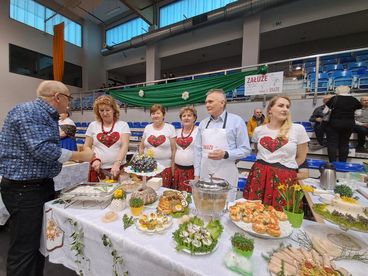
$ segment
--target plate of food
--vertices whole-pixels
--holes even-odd
[[[271,256],[265,257],[268,261],[268,269],[271,275],[324,275],[328,276],[347,275],[351,274],[346,274],[346,270],[342,268],[336,268],[334,262],[330,261],[331,257],[326,254],[321,255],[320,253],[313,249],[309,250],[307,249],[288,246],[287,247],[281,246],[280,248],[271,253]]]
[[[144,214],[140,216],[136,223],[136,225],[137,229],[143,232],[151,234],[156,233],[160,233],[164,231],[169,228],[172,224],[172,218],[163,214],[157,213],[151,213],[147,214]]]
[[[364,232],[368,232],[368,207],[360,204],[355,199],[346,197],[344,196],[340,197],[340,195],[336,194],[329,204],[314,204],[313,209],[316,213],[320,215],[325,219],[339,226],[344,229],[351,229],[357,231]]]
[[[197,217],[191,217],[186,221],[179,225],[179,227],[173,234],[173,238],[176,243],[176,250],[185,252],[189,254],[196,255],[204,255],[212,253],[218,246],[218,240],[223,230],[223,226],[221,224],[219,220],[210,220],[206,226],[204,221]]]
[[[160,196],[157,207],[157,211],[163,213],[167,215],[170,215],[175,218],[181,217],[181,216],[189,214],[189,204],[191,201],[191,195],[185,191],[167,190],[163,192],[164,193]]]
[[[259,200],[251,201],[243,199],[239,199],[229,206],[229,216],[231,221],[240,228],[254,236],[271,239],[281,239],[290,236],[293,231],[292,225],[288,222],[286,214],[273,208],[272,206],[265,206]]]

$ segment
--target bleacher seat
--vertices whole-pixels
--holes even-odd
[[[333,162],[334,166],[335,164],[336,171],[341,172],[364,172],[364,166],[361,164],[352,163],[340,162]]]
[[[328,64],[323,67],[323,71],[329,75],[330,76],[332,76],[334,72],[339,71],[343,71],[344,69],[343,65],[341,64]]]
[[[344,85],[351,87],[352,87],[353,76],[351,71],[349,70],[345,70],[343,71],[339,71],[335,72],[332,76],[333,82],[332,80],[333,85],[333,89],[335,89],[337,86]]]
[[[181,127],[181,123],[179,122],[173,122],[171,123],[175,128],[176,129],[180,129]]]
[[[132,122],[132,127],[135,128],[141,128],[141,126],[140,122]]]
[[[77,139],[76,142],[78,144],[84,144],[84,140],[82,139]]]
[[[361,55],[357,55],[356,57],[356,61],[359,62],[364,61],[368,62],[368,54],[365,54]]]
[[[256,155],[254,154],[252,155],[250,155],[244,158],[240,159],[241,161],[250,162],[255,162],[256,160]]]
[[[329,86],[329,75],[326,73],[319,73],[318,76],[318,85],[317,92],[325,92],[328,90]],[[310,88],[309,86],[310,91],[314,91],[315,89],[315,75],[313,74],[311,74],[310,79]]]
[[[80,122],[75,122],[75,124],[77,128],[82,126],[82,123]]]
[[[147,122],[141,122],[141,127],[144,128],[149,124],[151,123]]]
[[[323,65],[333,64],[337,64],[338,61],[337,58],[333,58],[329,56],[330,57],[321,57],[320,60],[320,65],[324,66]]]
[[[129,127],[129,128],[133,128],[133,122],[127,122]]]
[[[363,70],[360,72],[364,74],[358,74],[358,83],[357,88],[360,89],[365,90],[363,89],[368,89],[368,70],[363,71]]]
[[[348,69],[351,70],[351,71],[353,75],[357,75],[358,70],[367,69],[367,63],[364,61],[360,61],[362,62],[357,62],[349,63],[348,65]]]
[[[244,189],[247,183],[247,179],[245,178],[239,177],[238,181],[237,190],[240,191],[244,191]]]

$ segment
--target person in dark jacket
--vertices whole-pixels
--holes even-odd
[[[325,105],[328,100],[333,96],[331,95],[325,95],[323,99],[323,105],[317,107],[313,112],[313,113],[310,118],[309,121],[313,123],[313,127],[318,143],[322,146],[327,146],[326,142],[324,138],[325,134],[325,125],[322,120],[324,116],[323,110],[325,109],[326,105]]]
[[[341,162],[346,162],[349,151],[349,139],[353,130],[355,124],[355,120],[354,116],[355,110],[360,109],[362,106],[360,102],[354,97],[349,94],[350,90],[349,86],[338,86],[336,89],[336,96],[332,97],[326,104],[327,107],[332,110],[331,113],[330,119],[326,126],[327,141],[327,145],[329,161],[332,162],[337,160],[337,152],[338,154],[338,160]]]

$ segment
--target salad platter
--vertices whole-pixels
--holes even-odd
[[[217,247],[219,238],[223,230],[223,226],[221,224],[219,220],[210,220],[206,226],[203,220],[195,216],[196,217],[191,217],[186,221],[179,225],[179,227],[173,234],[173,238],[176,243],[176,250],[185,252],[194,255],[204,255],[212,253]]]

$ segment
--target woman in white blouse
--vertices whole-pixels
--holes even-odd
[[[298,166],[304,162],[307,152],[307,144],[309,138],[303,126],[299,124],[293,124],[291,120],[290,111],[291,102],[288,97],[280,96],[276,96],[270,100],[267,110],[267,118],[269,123],[256,128],[252,137],[252,141],[256,143],[257,155],[257,159],[252,167],[248,177],[248,184],[245,189],[243,194],[244,198],[251,200],[261,200],[264,204],[273,206],[280,211],[285,203],[280,196],[277,188],[280,184],[291,185],[297,183],[297,174]]]
[[[194,143],[198,130],[195,124],[197,117],[197,110],[193,107],[183,107],[180,111],[179,116],[182,124],[182,128],[177,130],[176,145],[175,164],[174,179],[174,183],[173,188],[182,191],[191,191],[190,187],[186,186],[183,181],[194,179],[193,153],[194,149]]]
[[[166,114],[164,107],[155,103],[150,109],[150,114],[152,123],[145,127],[139,149],[140,154],[145,153],[149,148],[153,153],[153,158],[161,165],[165,168],[161,173],[162,180],[163,186],[168,188],[172,188],[172,179],[174,171],[175,147],[175,140],[176,136],[175,129],[172,125],[164,122],[165,112]]]

